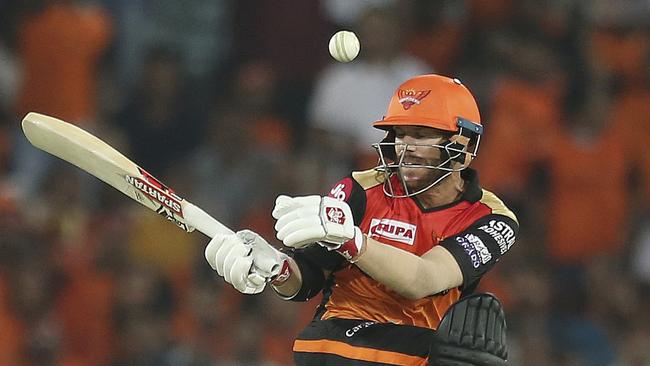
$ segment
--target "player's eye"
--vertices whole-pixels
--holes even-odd
[[[420,130],[415,131],[414,136],[419,139],[433,138],[432,134],[430,132],[423,129],[418,129]]]

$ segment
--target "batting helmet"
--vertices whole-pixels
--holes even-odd
[[[388,189],[384,189],[388,195],[396,197],[411,196],[418,194],[432,187],[454,171],[464,170],[476,155],[483,128],[481,124],[478,106],[472,94],[458,79],[432,74],[428,74],[415,77],[406,81],[397,88],[390,101],[387,113],[382,119],[373,123],[374,127],[388,131],[387,136],[382,142],[373,145],[377,150],[380,157],[380,165],[376,168],[389,174],[397,171],[403,166],[401,157],[395,157],[395,136],[393,130],[393,126],[420,126],[433,128],[451,133],[451,137],[443,144],[431,146],[441,149],[448,156],[440,165],[409,166],[442,170],[448,172],[426,187],[416,192],[409,192],[405,185],[406,194],[396,194],[388,182]],[[460,164],[451,164],[455,162]]]

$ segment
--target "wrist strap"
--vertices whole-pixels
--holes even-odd
[[[354,264],[365,250],[365,243],[366,239],[360,229],[356,225],[354,228],[355,234],[353,238],[347,241],[335,250],[350,262]]]
[[[291,267],[290,267],[288,258],[286,259],[282,262],[282,266],[279,272],[275,277],[271,279],[270,283],[274,286],[278,286],[281,285],[288,280],[292,273]]]

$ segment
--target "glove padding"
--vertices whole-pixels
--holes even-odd
[[[264,238],[249,230],[243,230],[234,234],[218,235],[211,240],[205,250],[205,258],[213,269],[229,283],[239,291],[246,294],[256,294],[262,292],[268,282],[277,276],[287,260],[288,256],[280,252],[269,244]]]
[[[277,197],[276,202],[272,215],[277,220],[275,227],[277,238],[283,242],[286,247],[301,248],[317,242],[331,250],[335,250],[345,243],[354,238],[356,233],[353,216],[350,208],[346,202],[330,197],[313,196],[291,197],[282,195]]]
[[[506,329],[505,316],[499,301],[492,294],[475,294],[462,299],[450,307],[441,321],[436,332],[436,341],[432,344],[429,357],[430,365],[447,366],[507,366]]]

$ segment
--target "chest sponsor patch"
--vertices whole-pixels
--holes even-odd
[[[372,219],[369,230],[369,235],[372,237],[381,237],[410,245],[414,245],[417,226],[412,224],[390,219]]]

